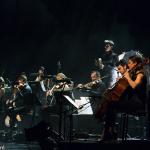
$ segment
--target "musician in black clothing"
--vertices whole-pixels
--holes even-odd
[[[97,107],[97,106],[99,103],[101,99],[101,97],[106,87],[105,86],[104,82],[103,82],[99,71],[95,70],[93,70],[90,74],[91,82],[90,82],[86,84],[79,84],[76,86],[80,89],[87,90],[88,96],[90,97],[90,101],[93,112],[94,115]]]
[[[60,94],[61,96],[63,92],[64,96],[65,94],[69,96],[73,99],[74,99],[73,93],[72,92],[74,84],[73,81],[72,81],[69,79],[67,77],[64,73],[58,73],[56,76],[56,78],[54,82],[55,83],[51,89],[47,91],[47,96],[55,96],[56,100],[57,101],[55,102],[59,104]],[[65,100],[62,100],[62,103],[63,105],[67,103],[67,101],[64,97],[63,99]]]
[[[31,111],[31,107],[29,106],[33,106],[33,102],[32,99],[33,101],[32,97],[33,98],[31,94],[32,92],[31,88],[28,83],[27,81],[27,77],[24,75],[20,75],[18,79],[17,80],[17,85],[14,85],[13,94],[12,99],[6,101],[6,104],[8,108],[7,113],[6,119],[5,122],[6,126],[10,126],[9,120],[10,121],[11,119],[14,123],[16,117],[16,120],[21,121],[22,119],[20,115],[18,114],[23,113],[27,113]]]
[[[97,65],[100,70],[102,76],[107,76],[107,78],[104,78],[103,82],[105,83],[107,88],[111,86],[113,84],[116,77],[116,63],[118,62],[118,58],[117,54],[113,51],[114,43],[112,40],[105,40],[104,43],[105,44],[104,49],[104,53],[101,58],[100,57],[97,61],[96,59],[96,67]]]
[[[40,66],[36,77],[35,82],[37,82],[37,84],[32,88],[33,90],[33,94],[34,92],[37,96],[41,104],[42,109],[44,109],[48,107],[48,104],[46,96],[46,92],[49,88],[51,81],[46,75],[46,71],[45,67],[41,66]]]
[[[37,76],[35,80],[36,81],[42,81],[44,78],[45,72],[45,68],[42,66],[41,65],[38,71]]]
[[[121,72],[123,75],[123,81],[126,81],[127,85],[124,91],[117,101],[113,100],[112,102],[111,99],[114,99],[110,96],[109,95],[109,100],[110,100],[108,104],[105,112],[103,112],[105,116],[104,118],[105,124],[103,132],[102,139],[103,141],[116,140],[117,138],[115,128],[115,123],[116,113],[119,112],[135,112],[139,110],[145,110],[145,102],[147,97],[146,93],[147,89],[147,82],[145,74],[143,69],[142,60],[140,57],[136,56],[129,57],[129,58],[127,66],[124,64],[120,64],[118,67],[118,71],[123,70],[125,70]],[[114,91],[112,90],[117,90],[117,85],[121,84],[122,80],[118,80],[116,86],[113,88],[112,89],[109,94],[113,94]],[[100,108],[102,111],[102,104]],[[125,84],[121,85],[124,86],[125,86]],[[128,70],[127,68],[128,66]]]
[[[69,96],[74,102],[74,96],[72,91],[73,89],[74,83],[63,73],[61,72],[56,75],[56,79],[54,80],[54,84],[55,83],[51,89],[47,91],[47,96],[52,96],[53,98],[53,103],[54,105],[49,109],[51,109],[50,111],[54,110],[54,113],[59,115],[59,135],[60,133],[60,129],[63,134],[65,140],[69,140],[71,132],[70,130],[73,130],[71,129],[72,123],[72,114],[73,108],[72,104],[68,101],[64,95],[65,95]],[[62,126],[63,128],[63,133],[62,130]],[[56,127],[58,125],[57,123]]]

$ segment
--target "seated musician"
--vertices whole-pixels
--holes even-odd
[[[96,109],[96,108],[100,101],[101,97],[101,96],[103,93],[105,89],[105,85],[104,82],[103,82],[99,71],[96,70],[92,71],[91,70],[90,76],[91,80],[92,81],[86,84],[79,84],[78,83],[77,88],[85,90],[83,89],[87,89],[88,95],[90,98],[91,96],[90,100],[91,106],[94,114]]]
[[[128,84],[127,88],[125,89],[123,93],[119,99],[115,101],[116,100],[111,101],[111,99],[113,98],[109,97],[109,102],[107,106],[107,110],[106,108],[104,113],[103,111],[105,117],[103,117],[99,114],[99,119],[101,119],[103,118],[105,122],[104,128],[102,136],[102,141],[106,141],[115,140],[117,139],[117,133],[115,129],[115,124],[116,112],[135,112],[139,110],[145,110],[146,92],[146,88],[147,82],[145,74],[143,69],[142,60],[140,57],[134,56],[130,56],[128,62],[127,66],[125,63],[120,63],[118,66],[118,71],[123,75],[122,79],[124,79]],[[114,91],[112,90],[116,90],[117,86],[118,85],[122,83],[119,83],[120,79],[116,82],[116,86],[111,89],[112,95]],[[101,113],[100,110],[105,110],[101,107],[104,106],[101,104],[98,112]]]

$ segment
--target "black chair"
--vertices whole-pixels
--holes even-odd
[[[143,128],[143,133],[144,133],[146,134],[142,136],[141,140],[144,140],[145,136],[147,140],[150,140],[150,92],[148,89],[147,93],[147,97],[145,103],[146,101],[145,106],[146,107],[141,110],[135,111],[136,112],[123,113],[121,114],[122,128],[121,135],[122,141],[126,141],[127,140],[128,132],[128,120],[130,115],[136,117],[145,117],[145,120]]]
[[[146,125],[147,119],[147,112],[144,110],[139,110],[139,111],[128,113],[123,113],[121,114],[121,118],[122,124],[121,122],[122,126],[121,137],[122,141],[126,141],[128,136],[128,127],[129,123],[128,125],[129,121],[127,120],[129,120],[129,116],[140,117],[145,117],[145,120],[143,130],[143,136],[145,131],[146,132],[145,128],[147,128],[147,123]],[[141,140],[144,139],[144,135],[143,137],[142,135]]]

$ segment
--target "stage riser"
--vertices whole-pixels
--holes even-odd
[[[88,134],[92,134],[101,135],[102,133],[102,129],[104,124],[98,121],[91,115],[79,115],[75,114],[77,115],[73,115],[73,133],[78,134],[83,134],[81,133]],[[132,138],[145,138],[146,131],[145,124],[145,119],[144,117],[136,118],[131,116],[129,117],[128,130],[128,135]],[[37,123],[33,123],[36,125],[40,120],[45,120],[45,121],[49,123],[52,128],[57,132],[59,131],[59,117],[58,115],[50,114],[45,114],[47,115],[43,115],[43,119],[42,118],[40,119],[37,117],[35,118],[35,122]],[[117,130],[118,130],[120,134],[119,135],[121,138],[121,120],[120,115],[117,119],[116,124]],[[4,124],[4,118],[3,114],[1,114],[0,121],[1,121],[0,130],[2,130],[6,129],[5,125]],[[26,124],[31,124],[31,120],[31,118],[29,119],[30,121],[28,122],[24,122],[24,125],[20,124],[22,127],[26,127],[28,125]],[[69,119],[67,119],[67,129],[69,128],[68,123],[69,125]],[[62,131],[64,128],[63,122],[62,121]]]
[[[73,132],[76,133],[94,134],[101,135],[104,124],[95,119],[94,118],[92,115],[73,115]],[[139,117],[141,118],[130,116],[129,115],[128,128],[128,135],[132,138],[145,138],[146,135],[145,134],[146,130],[145,125],[145,117]],[[46,119],[54,129],[54,130],[58,131],[59,120],[59,116],[57,115],[49,115],[48,119]],[[120,134],[119,135],[121,138],[121,129],[122,131],[121,122],[121,118],[119,115],[117,118],[116,124],[117,130],[118,130]]]

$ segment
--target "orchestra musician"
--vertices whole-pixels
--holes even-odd
[[[8,109],[7,110],[7,114],[5,120],[5,125],[9,127],[13,125],[14,125],[15,120],[16,121],[22,121],[22,119],[20,115],[20,113],[30,111],[30,108],[25,104],[30,103],[31,99],[30,95],[32,92],[32,90],[27,81],[27,77],[24,75],[20,75],[17,80],[16,85],[14,85],[12,97],[13,98],[6,101],[6,105]],[[11,121],[12,125],[10,123]]]
[[[99,109],[104,110],[106,111],[102,113],[106,114],[105,115],[103,118],[105,122],[104,128],[102,136],[102,141],[109,141],[116,140],[117,138],[117,133],[115,127],[115,121],[117,112],[135,112],[139,110],[145,110],[145,102],[147,97],[146,93],[147,89],[146,84],[147,86],[147,82],[143,67],[143,63],[141,58],[137,56],[132,56],[128,58],[128,63],[126,64],[122,62],[118,65],[118,71],[122,74],[122,78],[118,79],[117,80],[116,85],[111,89],[110,93],[111,97],[110,95],[106,100],[108,100],[107,109],[102,109],[102,104],[101,104]],[[117,99],[117,97],[113,98],[113,94],[118,87],[120,87],[124,88],[124,91]],[[122,83],[127,83],[127,86],[125,84],[120,85],[122,81],[127,81]],[[102,117],[100,114],[99,117]],[[118,90],[121,91],[121,89]],[[126,88],[123,87],[125,87],[126,86]]]
[[[45,73],[45,68],[42,66],[41,65],[38,71],[37,76],[35,80],[36,81],[42,81],[44,77]]]
[[[52,88],[47,91],[46,94],[47,98],[49,96],[58,96],[56,95],[62,92],[72,97],[73,99],[73,94],[72,92],[74,84],[70,79],[68,79],[66,75],[62,73],[58,73],[56,76],[56,80],[54,81],[55,83]]]
[[[99,69],[102,76],[107,76],[107,78],[104,78],[103,82],[105,83],[107,89],[108,88],[115,82],[116,75],[117,77],[116,70],[116,63],[119,61],[118,58],[117,54],[114,51],[114,42],[111,40],[105,40],[104,43],[104,53],[101,58],[100,58],[97,60],[95,60],[95,64],[98,68]]]
[[[91,82],[90,82],[86,84],[79,84],[78,83],[77,88],[85,90],[87,89],[88,95],[90,97],[90,101],[93,112],[95,114],[96,109],[98,104],[99,104],[101,97],[105,89],[105,85],[103,81],[102,82],[103,77],[101,77],[100,72],[96,70],[92,70],[90,74]]]
[[[37,84],[34,88],[33,86],[34,91],[33,91],[37,96],[40,102],[43,109],[47,108],[48,107],[47,103],[46,92],[49,88],[50,84],[50,79],[48,78],[46,78],[46,74],[45,67],[41,66],[40,67],[37,74],[35,81],[36,83],[37,81]]]
[[[54,110],[57,115],[58,113],[60,119],[63,118],[63,119],[59,121],[59,129],[62,123],[64,128],[63,133],[64,139],[69,140],[70,135],[71,133],[70,128],[72,123],[72,119],[70,119],[70,110],[71,112],[73,108],[72,104],[63,96],[65,95],[69,96],[72,100],[74,100],[74,96],[72,91],[73,89],[74,84],[72,80],[71,82],[71,79],[67,77],[64,73],[61,72],[57,74],[56,77],[54,86],[49,90],[47,92],[47,96],[53,96],[53,100],[55,104],[56,105],[53,105]],[[59,130],[61,130],[60,128]]]

